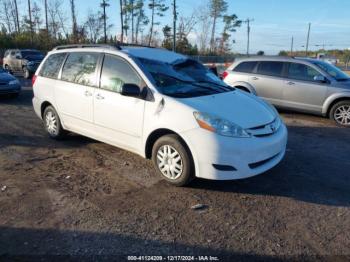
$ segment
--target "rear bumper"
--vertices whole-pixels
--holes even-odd
[[[36,114],[40,119],[42,119],[41,110],[41,102],[34,96],[32,100],[33,107]]]
[[[217,180],[231,180],[247,178],[263,173],[275,166],[282,160],[285,154],[287,141],[287,130],[284,123],[277,132],[270,136],[264,137],[238,138],[225,137],[214,134],[202,129],[197,129],[186,132],[182,134],[187,143],[188,143],[194,159],[196,171],[196,176],[201,178]],[[228,170],[223,170],[225,166]]]

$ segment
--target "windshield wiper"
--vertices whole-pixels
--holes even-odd
[[[221,90],[226,92],[231,90],[230,88],[219,84],[214,83],[210,81],[196,81],[184,80],[170,75],[158,72],[154,74],[158,74],[163,75],[165,76],[178,81],[188,84],[198,87],[202,88],[203,89],[217,92]],[[195,84],[197,83],[201,83],[201,82],[205,83],[209,83],[214,84],[222,88],[219,90],[213,87],[209,86],[204,86],[200,84]]]
[[[337,79],[337,81],[345,81],[350,80],[350,78],[341,78]]]

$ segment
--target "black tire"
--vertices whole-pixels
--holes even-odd
[[[57,113],[55,109],[51,106],[47,106],[44,111],[43,116],[43,121],[44,127],[46,131],[50,137],[57,140],[61,139],[65,136],[66,132],[63,128],[61,124],[61,122]],[[50,124],[55,125],[55,128],[51,125],[51,127]],[[56,120],[54,124],[53,123],[54,120]]]
[[[344,100],[342,101],[341,101],[332,106],[329,116],[338,126],[350,128],[350,100]]]
[[[11,74],[13,74],[12,70],[10,68],[8,65],[5,65],[4,68],[6,70]]]
[[[180,137],[174,134],[171,134],[160,137],[155,143],[152,149],[152,160],[157,173],[164,179],[169,183],[175,186],[184,186],[190,183],[194,178],[194,166],[192,156],[188,148],[182,141]],[[177,152],[181,160],[177,161],[174,159],[169,161],[177,162],[169,167],[169,163],[164,165],[164,169],[167,166],[170,168],[181,164],[181,173],[174,167],[172,170],[174,171],[167,170],[168,174],[173,172],[179,172],[178,177],[172,178],[167,177],[161,170],[159,164],[167,161],[161,161],[157,158],[160,154],[165,152],[161,151],[167,147],[170,147],[173,153]]]
[[[23,77],[26,79],[30,79],[31,75],[31,74],[28,69],[27,67],[23,67]]]
[[[13,94],[9,94],[9,97],[13,99],[17,98],[19,95],[19,93],[11,93]]]

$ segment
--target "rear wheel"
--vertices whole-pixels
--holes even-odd
[[[169,183],[176,186],[182,186],[186,185],[192,181],[194,177],[194,167],[192,158],[191,154],[187,148],[181,140],[177,135],[172,134],[161,137],[157,140],[153,147],[152,153],[152,157],[153,163],[158,174],[163,178]]]
[[[341,101],[335,104],[332,108],[330,112],[330,118],[334,120],[335,121],[337,125],[345,127],[350,127],[350,100],[344,100],[346,101]]]
[[[55,139],[59,139],[65,136],[65,131],[62,127],[59,117],[56,111],[52,106],[49,106],[45,108],[43,115],[43,120],[45,129],[51,138]]]

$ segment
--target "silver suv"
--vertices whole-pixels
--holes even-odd
[[[326,62],[314,59],[302,58],[274,57],[251,57],[234,62],[223,74],[224,81],[231,86],[252,93],[261,97],[268,101],[277,107],[326,116],[334,120],[338,125],[350,127],[350,77],[338,68]]]

